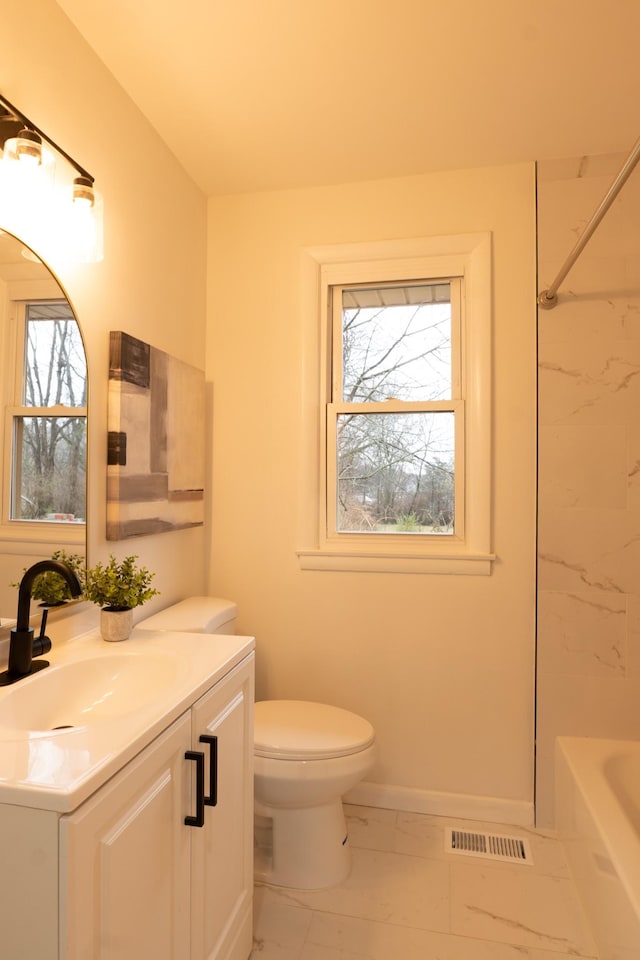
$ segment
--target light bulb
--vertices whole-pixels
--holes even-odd
[[[16,156],[20,161],[32,163],[39,166],[42,161],[42,139],[38,134],[28,128],[24,128],[19,131],[15,141],[15,148]]]
[[[88,204],[89,207],[93,207],[95,200],[95,196],[92,181],[87,177],[81,176],[74,179],[73,184],[73,200],[74,204],[84,205]]]

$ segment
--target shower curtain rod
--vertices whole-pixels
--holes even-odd
[[[616,178],[569,255],[560,269],[553,283],[539,294],[537,300],[539,306],[545,309],[552,309],[558,302],[557,290],[580,255],[589,240],[635,167],[640,157],[640,138],[636,143]]]

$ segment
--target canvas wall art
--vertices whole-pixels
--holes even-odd
[[[202,525],[204,521],[204,440],[205,384],[203,372],[128,334],[119,331],[110,333],[107,494],[107,540],[119,540]]]

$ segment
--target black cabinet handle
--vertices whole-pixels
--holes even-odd
[[[217,806],[218,766],[218,740],[217,736],[204,734],[199,736],[199,741],[205,743],[209,744],[210,752],[209,787],[209,796],[204,796],[204,804],[211,806]]]
[[[185,825],[196,827],[204,827],[204,806],[205,802],[204,791],[204,773],[205,757],[203,752],[190,750],[185,752],[185,759],[195,761],[196,763],[196,812],[195,816],[187,815],[184,819]]]

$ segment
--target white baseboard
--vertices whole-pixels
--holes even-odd
[[[361,782],[344,797],[345,803],[440,816],[523,826],[529,827],[534,825],[534,806],[532,802],[492,797],[439,792],[400,786]]]

